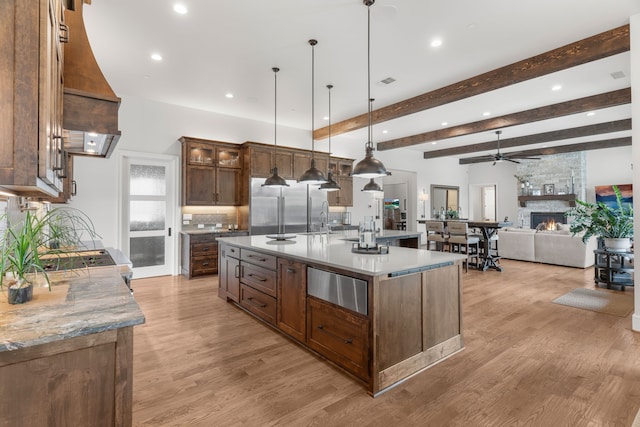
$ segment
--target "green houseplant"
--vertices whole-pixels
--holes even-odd
[[[633,236],[634,232],[633,215],[633,209],[631,205],[623,203],[621,193],[617,186],[612,186],[616,196],[617,207],[613,208],[601,202],[591,203],[584,201],[576,200],[577,206],[567,211],[565,215],[574,219],[570,226],[570,231],[575,235],[582,232],[582,239],[585,243],[593,236],[605,238],[605,245],[608,249],[627,250],[631,245],[630,240]]]
[[[44,278],[50,290],[51,285],[49,277],[44,267],[45,263],[59,262],[66,249],[75,249],[81,242],[83,237],[93,240],[97,235],[94,230],[93,224],[85,214],[75,208],[53,208],[39,217],[34,211],[26,211],[23,219],[18,224],[9,224],[2,237],[2,252],[0,268],[0,287],[6,286],[8,290],[8,299],[10,303],[15,304],[29,301],[32,297],[34,275],[40,273]],[[12,274],[10,278],[6,277],[8,273]]]

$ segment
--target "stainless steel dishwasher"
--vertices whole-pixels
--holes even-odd
[[[320,299],[333,303],[340,306],[365,315],[368,315],[367,302],[367,282],[363,280],[334,273],[318,269],[312,267],[308,267],[307,272],[307,290],[308,294]]]

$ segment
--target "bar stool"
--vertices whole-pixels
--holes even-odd
[[[474,257],[476,261],[476,265],[479,264],[480,248],[479,246],[480,238],[476,236],[469,235],[468,224],[464,222],[450,221],[447,224],[449,235],[448,243],[449,241],[450,252],[454,252],[467,255],[467,259],[465,263],[466,270],[468,273],[468,264]]]
[[[444,251],[444,247],[448,240],[448,236],[446,234],[444,225],[444,221],[427,221],[425,222],[427,234],[427,249],[430,249],[431,242],[435,242],[435,249],[438,251]]]

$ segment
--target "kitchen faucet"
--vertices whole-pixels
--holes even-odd
[[[320,223],[321,231],[328,233],[330,232],[329,221],[329,206],[327,201],[326,200],[322,202],[321,208],[320,219]]]

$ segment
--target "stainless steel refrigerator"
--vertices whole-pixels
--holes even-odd
[[[250,218],[250,235],[274,234],[278,233],[278,196],[282,193],[284,201],[284,233],[297,233],[311,231],[311,226],[321,224],[321,212],[328,209],[326,192],[319,190],[317,186],[309,186],[305,184],[301,184],[294,180],[286,180],[290,186],[282,189],[276,188],[262,187],[265,178],[252,178],[249,212]]]

